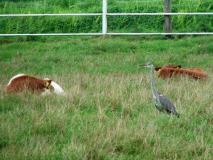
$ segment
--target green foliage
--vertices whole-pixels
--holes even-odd
[[[0,17],[0,33],[50,33],[95,32],[101,32],[101,16],[95,17],[21,17],[17,18],[5,17]],[[42,0],[38,1],[32,0],[23,0],[11,1],[5,0],[0,2],[0,13],[71,13],[97,13],[102,11],[101,7],[102,1],[100,0],[55,0],[57,1],[49,0]],[[163,16],[117,16],[115,17],[109,17],[108,23],[109,28],[109,32],[163,32],[163,26],[164,20]],[[173,24],[173,32],[213,32],[213,27],[212,23],[213,19],[212,16],[173,16],[172,20]],[[127,0],[123,1],[115,0],[108,0],[108,12],[163,12],[163,3],[161,0],[149,1]],[[213,12],[213,5],[211,0],[202,1],[200,0],[177,0],[172,2],[172,12]]]

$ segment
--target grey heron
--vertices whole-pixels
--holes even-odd
[[[155,69],[153,64],[149,63],[143,66],[149,68],[150,68],[150,77],[151,87],[153,98],[155,105],[156,108],[160,111],[165,112],[169,114],[173,114],[177,116],[178,118],[179,116],[179,114],[177,112],[175,107],[172,103],[168,98],[157,91],[155,84],[154,73],[154,69]]]

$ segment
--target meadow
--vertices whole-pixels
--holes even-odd
[[[212,100],[213,92],[212,88],[213,82],[213,37],[190,37],[170,39],[159,38],[125,37],[104,37],[65,38],[61,40],[27,41],[22,42],[1,40],[0,47],[0,159],[31,159],[77,159],[116,159],[120,160],[129,159],[189,159],[213,159],[213,104]],[[198,67],[208,72],[209,78],[205,81],[198,81],[185,77],[164,80],[156,77],[158,90],[171,99],[180,114],[180,118],[158,112],[155,108],[152,99],[149,80],[149,70],[141,67],[141,65],[151,60],[157,67],[166,64],[180,64],[184,67]],[[4,88],[11,77],[18,73],[25,73],[42,77],[49,77],[62,85],[67,94],[64,98],[53,95],[43,97],[26,93],[11,95],[4,93]]]
[[[213,89],[213,40],[213,36],[195,37],[174,37],[170,39],[163,37],[112,37],[26,37],[0,38],[0,159],[8,160],[13,159],[21,160],[25,159],[58,160],[62,159],[79,160],[83,159],[88,160],[124,160],[159,159],[208,160],[213,159]],[[101,17],[32,17],[6,18],[0,17],[0,33],[59,33],[82,32],[101,32]],[[200,68],[207,72],[209,76],[208,81],[196,80],[186,77],[179,77],[165,80],[156,77],[157,88],[171,100],[180,114],[180,118],[161,113],[155,108],[152,99],[149,77],[149,70],[140,66],[150,61],[156,66],[161,66],[167,64],[179,64],[185,67],[193,67]],[[0,14],[13,13],[68,13],[101,12],[101,0],[0,0]],[[65,90],[67,96],[60,96],[52,95],[43,97],[26,92],[15,95],[5,94],[4,88],[11,77],[19,73],[25,73],[43,78],[48,77],[59,83]],[[149,17],[144,17],[119,17],[109,18],[109,32],[163,32],[163,16]],[[163,0],[109,0],[108,12],[163,12]],[[176,16],[172,18],[174,32],[213,32],[213,16]],[[213,12],[213,0],[174,0],[172,6],[172,12]]]

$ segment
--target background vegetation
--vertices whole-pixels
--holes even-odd
[[[101,32],[101,16],[95,17],[14,17],[0,17],[0,33],[59,33],[82,32]],[[0,2],[0,13],[81,13],[95,13],[102,12],[101,3],[102,5],[102,0],[52,0],[4,0]],[[115,17],[109,17],[109,32],[163,32],[163,16],[117,16]],[[108,12],[163,12],[163,0],[108,0]],[[213,32],[213,16],[174,16],[172,20],[173,22],[173,30],[176,32],[192,32],[198,31]],[[213,5],[212,0],[172,0],[172,12],[213,12]]]
[[[39,42],[27,42],[1,43],[0,48],[0,159],[72,159],[116,159],[120,160],[129,159],[185,159],[213,159],[213,104],[212,100],[213,92],[212,88],[213,82],[213,50],[212,37],[199,37],[168,40],[151,40],[132,37],[116,37],[112,38],[76,38],[72,40]],[[177,78],[168,80],[156,79],[159,90],[170,98],[176,106],[178,111],[181,115],[180,119],[158,112],[155,108],[152,101],[149,83],[148,70],[138,66],[143,64],[151,59],[156,66],[167,64],[180,64],[184,67],[198,67],[204,69],[209,75],[209,79],[205,81],[196,81],[189,78]],[[67,94],[65,97],[50,96],[44,97],[24,93],[17,95],[7,95],[3,91],[10,78],[17,73],[25,73],[53,79],[63,86]]]

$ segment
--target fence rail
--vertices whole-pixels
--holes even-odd
[[[37,16],[35,17],[50,16],[102,16],[102,13],[65,13],[63,14],[0,14],[0,17],[32,17]]]
[[[113,16],[169,16],[184,15],[213,15],[213,12],[197,12],[193,13],[187,12],[179,12],[177,13],[109,13],[106,15]]]
[[[10,37],[17,36],[15,37],[24,36],[102,36],[106,35],[113,36],[164,36],[181,35],[213,35],[213,32],[199,32],[181,33],[115,33],[111,32],[113,33],[105,33],[107,34],[101,33],[53,33],[37,34],[0,34],[0,37]]]
[[[107,10],[107,0],[101,0],[103,1],[102,6],[102,13],[73,13],[53,14],[0,14],[0,18],[3,17],[34,17],[55,16],[102,16],[102,33],[40,33],[32,34],[34,33],[14,34],[0,34],[0,37],[22,36],[102,36],[107,35],[128,36],[152,36],[152,35],[156,36],[163,35],[167,36],[178,35],[213,35],[213,32],[190,32],[176,33],[172,32],[171,16],[185,15],[192,16],[199,16],[201,15],[206,16],[210,15],[209,16],[213,15],[213,12],[197,12],[193,13],[187,12],[171,13],[171,0],[164,0],[164,12],[160,13],[108,13]],[[108,28],[107,21],[107,17],[110,16],[164,16],[165,18],[165,25],[164,23],[165,32],[163,33],[111,33],[107,32],[107,26]]]
[[[196,13],[186,12],[170,13],[166,13],[160,12],[158,13],[106,13],[106,16],[168,16],[185,15],[190,15],[188,16],[197,15],[213,15],[213,12],[194,12]],[[102,16],[102,13],[65,13],[63,14],[0,14],[0,17],[30,17],[37,16],[35,17],[50,16]]]

